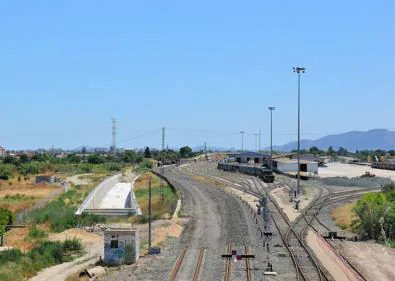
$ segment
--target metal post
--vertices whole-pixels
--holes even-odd
[[[148,238],[148,250],[150,251],[152,245],[151,244],[151,230],[152,232],[151,222],[152,218],[151,217],[151,195],[152,197],[151,188],[151,179],[149,182],[149,214],[148,221],[149,225]]]
[[[241,152],[243,152],[243,141],[244,131],[239,132],[241,133]]]
[[[297,193],[299,196],[300,192],[300,72],[298,72],[298,168],[297,185]]]
[[[258,148],[258,153],[260,153],[261,149],[261,132],[259,128],[259,133]]]
[[[270,128],[271,132],[270,136],[271,134],[271,146],[270,144],[271,149],[270,151],[271,159],[270,164],[271,162],[271,169],[273,172],[273,164],[272,160],[273,154],[273,144],[272,131],[273,133],[272,126],[272,113],[274,109],[275,111],[275,107],[268,107],[269,111],[270,109],[271,121],[271,126]]]
[[[259,152],[258,151],[257,143],[258,139],[258,134],[256,133],[254,134],[255,138],[255,151]]]
[[[298,196],[300,193],[300,73],[305,73],[305,68],[303,67],[294,67],[293,70],[295,72],[298,74],[298,150],[297,155],[298,159],[297,163],[298,163],[297,185],[297,192]]]

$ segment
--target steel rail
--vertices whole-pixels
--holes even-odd
[[[195,269],[194,269],[192,281],[197,281],[198,279],[201,267],[204,254],[205,250],[204,248],[201,248],[199,252]]]
[[[230,277],[231,267],[231,260],[232,259],[228,258],[227,257],[225,270],[224,277],[224,281],[228,281]],[[231,255],[231,244],[229,241],[227,249],[229,255],[230,253]]]
[[[181,251],[179,255],[175,265],[170,276],[169,281],[174,281],[176,277],[182,263],[186,252],[187,250],[187,246],[181,250]]]

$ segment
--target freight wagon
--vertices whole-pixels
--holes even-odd
[[[250,175],[256,176],[260,178],[265,182],[267,183],[271,183],[273,182],[275,177],[272,171],[269,169],[262,167],[249,166],[232,163],[227,163],[219,162],[218,165],[218,169],[225,171],[234,172],[238,172]]]

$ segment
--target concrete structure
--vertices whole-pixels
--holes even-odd
[[[4,147],[0,146],[0,157],[2,157],[6,156],[6,151]]]
[[[39,183],[48,184],[53,184],[55,181],[55,176],[40,175],[35,177],[35,184],[41,184]]]
[[[303,154],[305,155],[300,155],[300,159],[303,160],[310,162],[317,162],[320,167],[323,167],[325,163],[324,159],[320,157],[314,156],[315,155]],[[295,153],[296,154],[291,154],[291,159],[293,159],[297,160],[297,154]]]
[[[75,215],[80,215],[83,213],[87,213],[105,216],[115,216],[140,215],[142,211],[138,208],[133,189],[133,183],[122,183],[123,179],[122,174],[117,174],[106,179],[97,186],[88,196],[77,211]]]
[[[239,153],[229,154],[230,159],[231,158],[234,158],[236,162],[241,163],[248,163],[251,161],[252,161],[256,164],[262,164],[266,163],[269,158],[270,158],[270,154],[266,154],[253,152],[241,152],[243,153]]]
[[[107,193],[106,195],[99,204],[99,208],[104,209],[114,209],[131,208],[131,200],[129,200],[132,187],[131,183],[116,183]],[[124,199],[127,198],[126,200]]]
[[[139,239],[139,234],[138,230],[129,226],[130,227],[112,227],[104,231],[104,263],[108,265],[131,264],[137,262],[139,255],[139,248],[140,244]]]
[[[282,157],[284,158],[277,158],[272,160],[273,162],[273,168],[278,171],[284,173],[297,173],[298,171],[298,163],[297,159],[293,159]],[[312,173],[317,174],[318,172],[318,162],[302,160],[301,158],[300,163],[300,171],[306,173]]]

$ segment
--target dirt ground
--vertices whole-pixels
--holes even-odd
[[[328,163],[326,167],[318,167],[318,173],[319,177],[358,177],[365,173],[365,172],[369,172],[374,174],[378,177],[384,177],[388,178],[389,177],[393,180],[395,180],[395,171],[380,169],[373,169],[368,166],[357,165],[338,163]]]
[[[177,218],[170,220],[164,220],[154,221],[152,224],[152,242],[154,246],[158,246],[162,245],[165,240],[170,237],[178,238],[181,234],[183,230],[184,226],[189,220],[185,218]],[[138,225],[134,225],[140,230],[140,244],[142,248],[140,254],[143,255],[147,254],[148,246],[148,224],[142,224]]]
[[[343,252],[343,255],[351,261],[353,265],[357,267],[364,275],[368,280],[374,281],[378,280],[383,281],[391,281],[395,280],[395,249],[390,248],[379,244],[366,242],[352,242],[346,241],[340,245]]]
[[[290,221],[294,221],[300,214],[300,211],[304,209],[314,198],[318,190],[316,189],[304,188],[304,194],[298,197],[298,200],[300,200],[299,206],[299,210],[295,210],[293,202],[289,202],[289,191],[287,187],[280,187],[282,188],[277,188],[270,192],[270,194],[287,216]]]
[[[82,243],[87,244],[93,244],[103,240],[102,239],[101,236],[96,233],[90,233],[85,231],[85,230],[77,228],[72,228],[64,231],[60,233],[53,233],[49,234],[48,240],[53,241],[63,241],[67,239],[76,239],[81,240]]]
[[[22,252],[27,251],[34,247],[35,244],[27,239],[29,230],[28,227],[24,227],[26,228],[16,228],[12,229],[5,234],[5,245],[13,248],[17,248],[21,250]]]
[[[40,184],[36,185],[32,183],[32,180],[25,180],[18,181],[14,179],[10,181],[0,181],[0,206],[8,209],[13,212],[17,212],[28,208],[34,205],[37,201],[50,195],[54,191],[63,187],[56,185],[48,185]],[[20,196],[16,200],[15,196]],[[11,185],[8,183],[12,183]]]

